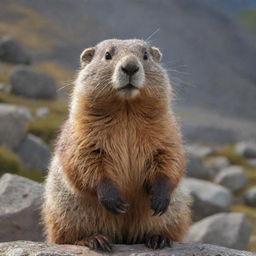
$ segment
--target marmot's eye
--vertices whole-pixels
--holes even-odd
[[[105,55],[105,59],[108,60],[112,59],[112,57],[110,53],[108,52],[106,52]]]
[[[148,59],[148,53],[146,52],[144,52],[143,59],[146,60]]]

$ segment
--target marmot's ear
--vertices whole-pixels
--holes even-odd
[[[82,67],[86,66],[89,62],[90,63],[93,58],[95,52],[95,48],[91,47],[92,48],[88,48],[83,51],[80,56],[80,60],[81,64]]]
[[[160,51],[157,47],[150,47],[150,53],[152,54],[153,58],[156,62],[160,62],[162,57],[162,53]]]

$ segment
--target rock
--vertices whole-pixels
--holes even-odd
[[[219,185],[206,181],[196,179],[192,178],[185,178],[182,182],[184,187],[187,188],[193,198],[192,208],[193,220],[197,221],[203,218],[216,213],[229,211],[233,199],[231,192],[225,188]]]
[[[255,142],[249,141],[251,142],[240,142],[235,145],[235,152],[239,155],[243,156],[247,158],[256,158],[256,142]]]
[[[220,171],[219,174],[215,177],[214,182],[223,186],[224,186],[233,192],[237,191],[244,188],[247,185],[248,181],[247,177],[245,176],[243,168],[240,166],[229,166]]]
[[[27,129],[27,121],[31,120],[31,115],[28,109],[23,107],[19,107],[14,105],[8,104],[0,104],[0,145],[4,145],[7,147],[11,149],[15,149],[20,144],[24,137],[26,133]]]
[[[50,162],[51,154],[50,150],[47,144],[44,142],[39,138],[31,134],[28,134],[17,149],[17,154],[20,158],[22,161],[24,166],[28,169],[33,169],[45,171],[47,170],[49,162]]]
[[[21,45],[16,39],[9,37],[5,37],[0,40],[0,61],[5,62],[7,62],[17,64],[30,64],[31,62],[31,57],[28,53]]]
[[[42,201],[43,187],[42,185],[25,178],[19,176],[8,174],[4,174],[0,180],[0,241],[2,242],[7,241],[20,240],[20,239],[36,241],[42,241],[42,234],[41,227],[39,224],[40,220],[40,216],[39,212]]]
[[[15,94],[24,96],[25,97],[32,98],[51,99],[56,97],[56,84],[53,78],[47,74],[32,70],[30,69],[20,68],[18,69],[17,69],[12,73],[10,81],[11,85],[10,92]]]
[[[256,186],[253,187],[246,191],[246,193],[244,195],[245,204],[253,207],[256,207]]]
[[[38,108],[36,111],[36,116],[39,118],[43,118],[47,116],[49,112],[49,108],[45,107],[40,107],[42,108]]]
[[[208,244],[188,243],[174,243],[172,248],[167,248],[160,250],[151,250],[147,249],[144,245],[139,244],[133,245],[115,245],[113,252],[111,255],[116,256],[184,256],[251,256],[255,255],[254,253],[243,251],[236,250],[213,245]],[[70,245],[62,245],[50,244],[27,241],[16,241],[12,242],[0,243],[0,255],[9,256],[77,256],[97,256],[110,255],[105,253],[98,251],[89,250],[87,247]]]
[[[251,226],[248,222],[244,214],[238,213],[220,213],[208,217],[192,225],[186,238],[185,241],[190,242],[197,242],[208,243],[216,245],[223,246],[235,249],[239,249],[241,250],[246,249],[248,244],[251,233]]]
[[[210,147],[197,144],[190,144],[186,146],[186,151],[191,154],[192,154],[201,158],[203,158],[209,155],[215,151]]]
[[[228,159],[226,157],[222,156],[215,156],[217,157],[213,157],[209,158],[206,162],[206,165],[207,167],[212,169],[213,170],[212,173],[214,177],[221,169],[228,167],[230,163]]]
[[[248,159],[248,161],[247,161],[250,167],[255,168],[256,168],[256,158],[252,158],[254,159]]]
[[[193,152],[188,152],[187,157],[188,155],[188,162],[186,175],[189,177],[191,177],[201,179],[210,179],[210,178],[212,175],[212,173],[210,169],[205,166],[201,158],[195,154],[191,153]]]
[[[5,89],[5,88],[4,84],[0,83],[0,91],[4,91]]]

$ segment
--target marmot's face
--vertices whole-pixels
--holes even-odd
[[[162,55],[158,49],[149,45],[141,40],[114,40],[107,40],[102,42],[95,47],[84,50],[81,57],[82,70],[80,74],[80,80],[87,88],[90,87],[90,93],[93,93],[94,97],[99,97],[116,96],[127,99],[131,99],[137,97],[141,94],[151,96],[160,97],[168,93],[169,81],[165,71],[159,63]],[[81,86],[80,90],[85,90],[85,87]]]

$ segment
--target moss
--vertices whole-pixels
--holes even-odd
[[[24,169],[20,170],[17,174],[24,177],[28,178],[37,182],[42,183],[44,181],[47,174],[44,172],[37,170],[29,170]]]
[[[54,141],[62,123],[63,123],[64,119],[63,115],[59,115],[55,113],[49,113],[45,118],[34,121],[29,124],[29,132],[43,139],[46,143],[50,144]]]
[[[6,74],[0,74],[0,83],[2,83],[6,85],[7,84],[9,84],[9,76]]]
[[[214,153],[211,155],[218,156],[223,156],[227,158],[229,160],[232,165],[236,165],[247,166],[247,162],[245,158],[236,154],[234,149],[234,145],[230,144],[232,145],[228,145],[218,150]]]
[[[15,154],[6,148],[2,146],[0,148],[0,175],[1,175],[6,172],[13,173],[18,173],[22,169],[20,160],[19,159]]]
[[[45,177],[45,173],[41,171],[37,170],[27,170],[23,167],[21,162],[19,158],[11,151],[5,147],[4,146],[0,146],[0,176],[4,174],[5,173],[10,173],[22,176],[33,180],[39,182],[43,182]]]
[[[35,68],[38,70],[49,74],[54,78],[60,83],[62,84],[65,83],[69,83],[73,77],[73,73],[66,69],[58,63],[49,61],[46,61],[39,63]]]

